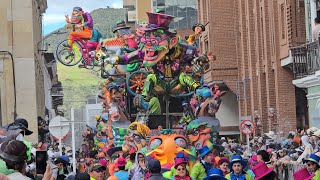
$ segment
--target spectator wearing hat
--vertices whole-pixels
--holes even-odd
[[[174,160],[175,164],[174,167],[177,172],[177,173],[174,177],[173,179],[176,180],[191,180],[191,176],[190,178],[187,168],[187,162],[186,158],[185,158],[183,153],[181,152],[180,154],[179,152]]]
[[[235,180],[233,179],[242,180],[253,180],[253,176],[248,173],[245,171],[244,170],[247,164],[246,163],[242,158],[242,157],[238,155],[235,155],[231,157],[229,164],[229,168],[231,171],[231,173],[226,175],[225,178],[229,180]]]
[[[194,34],[187,36],[185,38],[188,44],[189,45],[196,46],[196,39],[200,36],[203,31],[205,31],[205,25],[200,23],[196,23],[192,28],[192,29],[194,32]]]
[[[114,175],[114,176],[119,177],[117,178],[123,180],[127,180],[129,179],[129,175],[127,171],[125,171],[125,167],[127,163],[125,159],[123,157],[119,157],[117,160],[116,164],[115,164],[117,168],[118,166],[119,171],[115,172]]]
[[[90,170],[89,174],[90,176],[90,180],[103,180],[105,179],[105,175],[106,167],[102,166],[99,164],[94,164]]]
[[[219,169],[221,169],[224,175],[224,176],[228,174],[229,174],[229,169],[228,167],[229,159],[225,157],[224,157],[220,158],[220,160],[218,161],[218,165]]]
[[[226,180],[226,178],[225,178],[222,170],[217,168],[212,168],[214,169],[210,169],[206,178],[203,179],[205,180]]]
[[[308,170],[306,169],[308,168],[302,168],[304,169],[299,169],[301,170],[297,171],[293,174],[294,180],[310,180],[316,175],[314,174],[310,174]]]
[[[254,172],[251,170],[255,165],[257,165],[259,163],[257,159],[257,155],[253,155],[249,160],[250,164],[250,168],[248,168],[247,173],[251,174],[254,178],[255,176]]]
[[[199,151],[199,153],[201,160],[194,165],[191,172],[191,177],[195,180],[200,180],[204,179],[207,175],[208,171],[212,168],[212,163],[211,165],[212,159],[212,150],[207,147],[208,146],[203,146]]]
[[[161,173],[161,165],[159,160],[155,159],[150,159],[152,160],[148,161],[148,168],[150,172],[150,176],[148,180],[165,180],[167,179],[163,177]]]
[[[309,141],[309,137],[306,135],[305,135],[301,137],[302,147],[303,149],[304,147],[304,151],[303,152],[299,157],[297,161],[297,163],[301,163],[303,160],[304,159],[313,153],[314,153],[313,147],[312,146]]]
[[[319,171],[320,166],[319,161],[320,161],[320,157],[314,154],[311,154],[309,158],[305,160],[304,159],[304,163],[307,165],[307,169],[310,173],[311,174],[315,174],[314,180],[315,179],[320,179],[320,169]]]
[[[24,136],[27,136],[32,134],[33,133],[32,131],[28,129],[28,124],[27,120],[26,120],[22,118],[17,118],[19,119],[14,120],[14,122],[3,127],[7,129],[7,137],[10,137],[10,139],[6,138],[0,138],[0,142],[8,141],[13,139],[13,138],[17,139],[15,140],[24,141]]]
[[[54,160],[54,164],[59,168],[57,169],[53,172],[53,178],[54,176],[56,180],[63,180],[67,177],[69,173],[67,169],[67,167],[69,164],[69,158],[66,156],[60,156]]]
[[[277,180],[277,176],[275,172],[272,170],[275,168],[271,167],[269,168],[264,162],[260,162],[252,168],[253,173],[254,171],[255,176],[254,180]]]

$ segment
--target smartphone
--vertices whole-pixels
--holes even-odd
[[[36,151],[36,173],[39,174],[44,174],[46,170],[47,163],[48,157],[47,151]]]

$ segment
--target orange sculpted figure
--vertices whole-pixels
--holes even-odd
[[[152,131],[149,135],[150,137],[149,144],[148,146],[146,155],[150,158],[157,159],[160,161],[162,168],[166,169],[170,169],[174,164],[174,157],[175,159],[177,153],[180,152],[184,152],[185,157],[189,160],[189,164],[190,168],[192,167],[194,162],[196,158],[196,151],[194,147],[190,145],[185,135],[185,132],[181,130],[177,130],[165,129],[161,131],[156,130]]]

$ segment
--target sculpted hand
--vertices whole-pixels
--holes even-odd
[[[114,65],[115,64],[117,63],[118,57],[116,56],[112,56],[114,57],[110,57],[105,59],[105,63]]]
[[[70,22],[68,15],[65,15],[65,20],[67,23],[71,23]]]

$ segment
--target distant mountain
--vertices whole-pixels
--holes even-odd
[[[87,97],[91,95],[96,95],[97,92],[101,90],[100,84],[104,83],[104,80],[100,78],[99,73],[91,70],[79,69],[78,66],[68,67],[63,65],[57,61],[58,72],[58,76],[59,80],[62,84],[64,92],[64,105],[60,109],[64,112],[66,119],[70,118],[70,111],[71,107],[78,108],[84,105]],[[95,10],[91,12],[94,22],[94,28],[98,30],[103,36],[108,38],[113,37],[112,29],[116,25],[116,21],[120,20],[124,20],[126,17],[126,9],[102,8]],[[48,52],[55,53],[56,48],[59,43],[67,38],[68,33],[62,34],[55,34],[54,32],[46,36],[48,37],[43,41],[49,45]],[[66,28],[62,27],[56,31],[63,32],[69,32]]]

